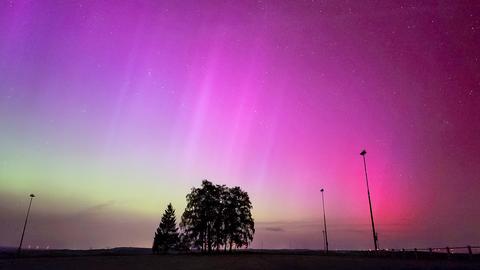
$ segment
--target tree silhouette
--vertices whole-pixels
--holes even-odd
[[[200,188],[192,188],[191,192],[187,195],[187,205],[182,217],[182,221],[180,225],[187,238],[191,240],[192,245],[199,248],[203,251],[211,252],[214,249],[218,250],[222,248],[231,250],[233,246],[240,248],[249,244],[253,240],[254,228],[254,221],[251,214],[252,205],[246,192],[242,191],[239,187],[229,188],[223,185],[216,185],[204,179]]]
[[[192,192],[187,195],[187,206],[182,216],[181,226],[183,230],[193,242],[193,245],[202,249],[202,251],[208,250],[211,251],[213,239],[215,219],[219,216],[218,208],[219,202],[219,197],[217,193],[217,189],[211,182],[204,180],[201,188],[192,188]]]
[[[225,232],[228,243],[229,250],[231,250],[234,244],[237,247],[247,246],[253,239],[253,235],[255,231],[254,226],[254,221],[250,211],[252,207],[248,194],[240,189],[239,187],[229,188],[229,190],[225,204],[224,214]]]
[[[175,211],[170,202],[161,219],[161,221],[155,233],[152,249],[153,253],[159,253],[160,249],[161,251],[166,252],[171,249],[176,248],[179,242],[179,238],[178,229],[176,223]]]
[[[180,233],[179,236],[179,241],[177,246],[176,249],[180,251],[186,252],[190,250],[192,245],[192,241],[189,236],[189,235],[184,233]]]

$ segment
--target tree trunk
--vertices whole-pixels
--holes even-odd
[[[207,241],[208,253],[211,253],[212,244],[211,241],[210,228],[207,228]]]

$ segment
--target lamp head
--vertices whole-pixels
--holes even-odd
[[[33,194],[28,195],[32,198],[36,196]]]
[[[323,188],[319,191],[324,192],[324,189]]]
[[[363,156],[367,153],[366,150],[364,150],[359,154]]]

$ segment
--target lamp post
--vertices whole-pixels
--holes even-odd
[[[25,221],[23,228],[23,230],[20,242],[17,253],[20,254],[24,237],[26,227],[29,215],[29,214],[33,199],[35,196],[34,194],[30,194],[29,197],[30,197],[30,201]]]
[[[325,230],[322,230],[322,235],[324,242],[323,240],[324,247],[323,247],[325,251],[326,247],[325,240]]]
[[[374,243],[375,250],[378,250],[378,237],[375,230],[374,219],[373,214],[371,201],[369,188],[366,161],[365,155],[367,154],[366,150],[364,150],[359,154],[363,156],[365,175],[366,179],[367,191],[369,203],[370,212],[372,228]]]
[[[323,212],[324,224],[324,234],[325,248],[325,252],[328,253],[328,239],[327,232],[326,217],[325,212],[324,195],[324,190],[323,188],[319,191],[321,191],[322,197]]]

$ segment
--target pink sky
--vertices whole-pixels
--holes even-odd
[[[185,1],[174,3],[151,1],[75,1],[16,1],[0,3],[0,206],[0,246],[15,246],[18,241],[29,192],[36,194],[26,245],[79,248],[114,246],[149,246],[156,226],[167,203],[172,202],[180,217],[185,205],[185,195],[205,178],[219,184],[238,185],[249,193],[253,202],[257,231],[252,247],[279,248],[322,248],[320,187],[325,189],[330,246],[341,249],[372,247],[370,224],[361,150],[366,149],[373,205],[381,247],[413,247],[478,244],[480,240],[479,196],[480,192],[480,131],[479,6],[462,2],[420,4],[370,1],[362,3],[327,1]]]

